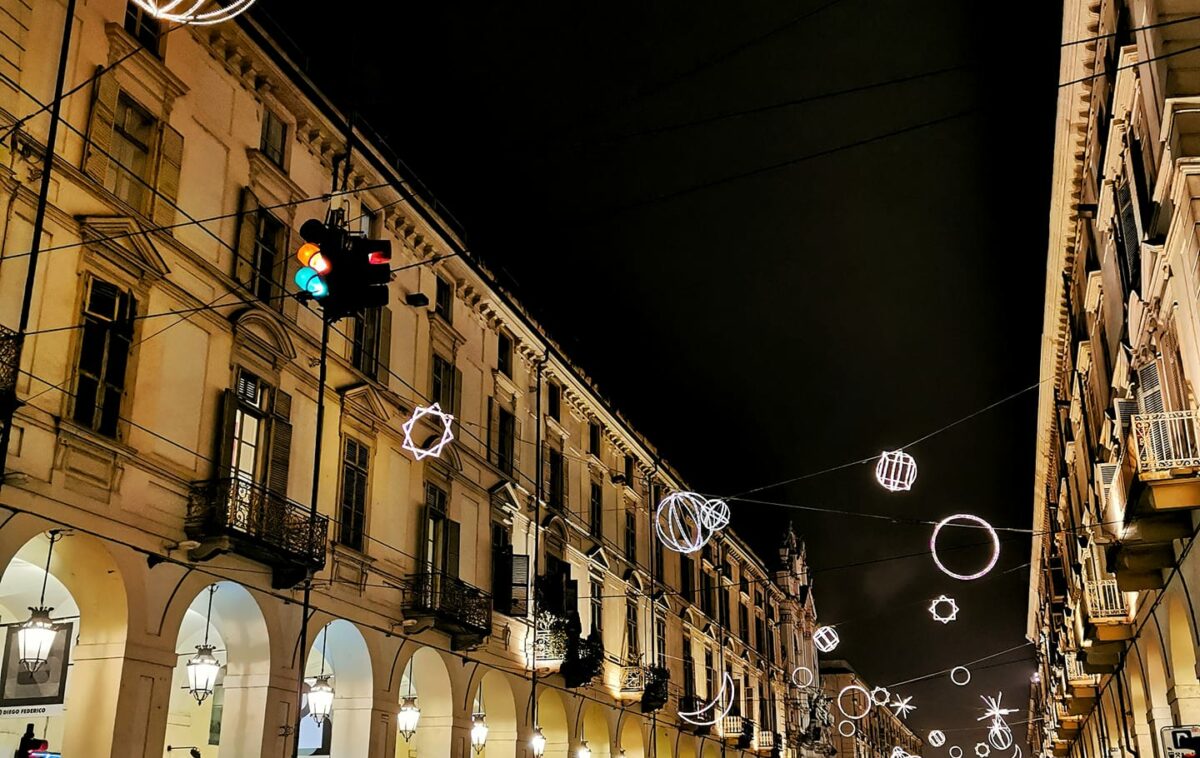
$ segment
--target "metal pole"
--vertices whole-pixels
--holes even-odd
[[[60,113],[76,4],[76,0],[67,0],[65,18],[53,99],[50,104],[50,121],[32,235],[31,246],[17,331],[13,371],[15,376],[20,366],[23,342],[28,325],[44,226],[60,117]],[[0,486],[2,486],[7,469],[7,460],[11,437],[11,430],[17,407],[15,385],[9,398],[0,398],[0,402],[4,405],[3,427],[0,431]]]
[[[321,467],[321,455],[324,421],[324,399],[327,381],[327,365],[330,324],[328,320],[323,319],[317,403],[313,474],[310,507],[310,541],[315,531],[314,527],[318,512],[318,503]],[[293,739],[293,758],[299,758],[300,740],[300,730],[302,715],[300,704],[303,695],[307,652],[307,626],[310,609],[312,582],[311,571],[305,583],[303,598],[300,637],[300,659],[297,680],[297,708]]]
[[[543,492],[542,406],[543,370],[547,359],[544,357],[537,362],[535,410],[536,421],[535,430],[535,504],[533,568],[534,574],[533,603],[534,643],[532,647],[531,684],[531,726],[538,730],[537,675],[537,578],[540,574],[539,569],[540,547],[540,509]]]

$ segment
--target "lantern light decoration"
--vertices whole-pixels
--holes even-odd
[[[155,0],[133,0],[136,5],[155,18],[171,22],[188,25],[213,25],[229,20],[246,11],[254,4],[255,0],[229,0],[224,4],[206,0],[166,0],[162,3]],[[202,11],[207,5],[211,9]]]
[[[49,545],[39,602],[37,606],[29,608],[32,616],[18,628],[17,639],[19,662],[26,671],[32,674],[42,668],[46,663],[58,633],[56,626],[49,616],[53,608],[45,606],[45,597],[54,545],[62,536],[59,530],[50,530],[49,535]]]
[[[716,532],[724,528],[730,521],[730,508],[725,501],[715,498],[707,498],[695,492],[680,491],[669,494],[658,503],[655,516],[655,528],[660,541],[669,548],[679,553],[692,553],[701,549]]]
[[[452,427],[454,417],[450,414],[443,412],[437,402],[427,407],[417,407],[411,418],[402,425],[403,435],[402,448],[411,452],[418,461],[428,457],[438,458],[442,451],[454,438]],[[420,447],[414,441],[412,436],[414,428],[418,421],[425,416],[431,416],[439,420],[442,426],[441,435],[437,442],[428,447]]]
[[[830,653],[837,647],[840,642],[840,638],[834,627],[830,626],[821,626],[813,633],[813,642],[820,652],[826,653]]]
[[[880,454],[875,473],[877,481],[886,489],[893,492],[906,491],[910,489],[917,475],[917,467],[914,458],[902,450],[886,451]]]
[[[473,751],[477,754],[483,751],[486,744],[489,729],[486,723],[486,717],[484,713],[479,712],[472,715],[472,725],[470,733],[471,744]]]
[[[331,676],[325,674],[325,662],[327,650],[327,639],[328,625],[321,629],[322,643],[322,652],[320,673],[314,683],[310,686],[307,698],[310,714],[317,725],[321,726],[332,713],[335,691],[329,681]]]
[[[544,755],[547,742],[544,735],[539,727],[535,727],[533,735],[530,740],[530,747],[532,752],[535,757],[539,758]]]
[[[213,691],[220,668],[220,663],[213,654],[215,649],[209,642],[209,635],[211,627],[211,616],[213,597],[218,586],[214,584],[208,588],[209,594],[205,622],[204,643],[196,646],[197,653],[189,659],[186,665],[189,693],[195,698],[198,705],[202,703]]]

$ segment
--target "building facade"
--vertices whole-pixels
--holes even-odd
[[[1040,376],[1028,637],[1037,647],[1039,669],[1031,684],[1029,737],[1033,754],[1063,756],[1184,756],[1200,731],[1200,689],[1196,665],[1197,620],[1191,587],[1198,587],[1200,560],[1191,549],[1200,523],[1200,414],[1194,384],[1200,376],[1200,242],[1196,237],[1200,122],[1195,108],[1200,101],[1200,3],[1157,0],[1066,1],[1064,11]]]
[[[909,756],[921,756],[923,741],[888,705],[891,694],[885,688],[870,686],[846,660],[826,660],[819,667],[825,696],[840,715],[830,737],[834,755],[850,758],[894,758],[897,747]],[[855,720],[847,717],[863,714]]]
[[[0,620],[9,625],[0,697],[0,752],[15,749],[27,723],[65,756],[162,756],[197,748],[202,756],[466,757],[487,726],[480,756],[528,757],[539,734],[547,756],[693,756],[826,754],[828,739],[811,636],[817,622],[803,546],[791,534],[769,566],[727,529],[691,556],[668,551],[654,536],[654,505],[686,484],[462,245],[452,222],[385,146],[359,125],[347,140],[347,120],[258,25],[246,17],[218,26],[165,29],[126,0],[94,0],[76,9],[62,114],[28,330],[13,363],[49,122],[38,110],[51,98],[66,7],[55,0],[0,0],[0,184],[4,194],[0,233],[0,397],[18,399],[0,502]],[[390,306],[333,324],[324,363],[320,309],[294,296],[299,226],[333,209],[359,234],[392,242]],[[17,627],[43,606],[55,625],[54,645],[34,673],[18,676]],[[698,727],[678,716],[716,698],[726,673],[733,683],[729,716]],[[419,458],[445,431],[437,416],[413,417],[435,403],[452,416],[453,441],[436,456]],[[188,666],[201,647],[217,660],[211,686],[192,687]]]

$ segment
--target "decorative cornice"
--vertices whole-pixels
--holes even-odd
[[[108,66],[121,65],[113,71],[125,69],[133,79],[147,85],[147,91],[162,97],[160,117],[165,120],[170,114],[175,100],[187,94],[189,89],[185,82],[169,70],[163,61],[149,52],[132,38],[121,25],[115,22],[108,22],[105,27],[109,43]]]

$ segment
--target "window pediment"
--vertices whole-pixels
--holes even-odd
[[[109,22],[105,27],[109,42],[108,66],[112,66],[122,89],[133,93],[140,103],[153,109],[158,117],[165,121],[169,116],[175,100],[187,94],[190,88],[181,79],[171,72],[161,60],[141,47],[118,22]],[[120,60],[120,66],[115,65]]]
[[[82,237],[86,251],[101,251],[100,258],[106,261],[114,262],[139,281],[146,279],[161,279],[169,273],[166,262],[142,226],[132,218],[123,216],[103,217],[88,216],[80,219]]]
[[[384,401],[380,392],[369,385],[364,383],[350,387],[342,392],[346,407],[361,417],[372,418],[385,423],[390,419],[393,414],[388,404]]]
[[[290,339],[274,318],[265,314],[259,309],[247,308],[233,315],[235,343],[234,347],[235,361],[255,366],[261,370],[268,367],[270,373],[277,375],[283,365],[293,360],[296,356],[296,351]]]

